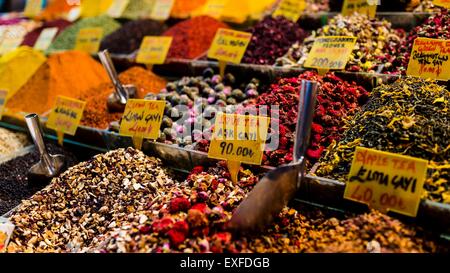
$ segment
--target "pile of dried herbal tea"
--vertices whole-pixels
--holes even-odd
[[[450,118],[449,109],[450,93],[445,87],[441,86],[430,80],[408,77],[398,80],[393,84],[380,86],[373,91],[371,98],[362,111],[355,115],[348,125],[348,128],[340,142],[332,144],[326,154],[321,160],[316,175],[346,181],[356,146],[360,146],[425,159],[430,161],[429,177],[425,184],[424,198],[450,204]]]
[[[237,236],[227,231],[226,224],[231,218],[232,212],[246,196],[259,178],[247,170],[241,169],[239,182],[235,185],[231,181],[224,163],[220,163],[215,167],[204,169],[198,166],[184,182],[176,185],[167,192],[153,199],[141,214],[129,219],[122,226],[95,239],[91,247],[83,250],[87,252],[114,253],[134,252],[161,253],[175,252],[194,253],[249,253],[288,252],[292,253],[303,252],[436,252],[438,245],[419,228],[408,226],[390,217],[374,211],[361,215],[344,217],[340,219],[333,217],[330,213],[304,207],[300,211],[286,207],[267,231],[248,237]]]
[[[314,32],[301,43],[294,44],[285,55],[277,60],[276,65],[286,67],[302,67],[307,58],[316,37],[327,36],[353,36],[358,38],[354,49],[346,67],[346,71],[363,72],[383,72],[390,71],[392,67],[391,63],[387,62],[390,52],[400,45],[404,37],[404,31],[400,30],[395,30],[391,27],[391,23],[385,20],[372,19],[363,14],[355,14],[351,16],[346,16],[338,15],[330,20],[328,24]]]
[[[124,221],[145,208],[152,199],[160,195],[164,187],[171,187],[174,182],[167,174],[157,159],[146,156],[142,152],[129,148],[127,149],[120,149],[96,156],[90,160],[72,167],[52,181],[50,185],[23,202],[10,218],[11,222],[16,226],[8,248],[8,252],[77,252],[82,248],[88,246],[94,238],[121,224]]]

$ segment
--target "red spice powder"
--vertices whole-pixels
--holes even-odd
[[[168,58],[185,59],[195,59],[200,57],[206,53],[209,48],[218,28],[229,28],[227,25],[209,16],[199,16],[179,23],[172,27],[163,34],[165,36],[173,36],[173,42],[168,54]]]

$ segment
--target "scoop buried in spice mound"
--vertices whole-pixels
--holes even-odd
[[[356,147],[360,146],[373,149],[420,158],[430,161],[428,178],[425,183],[425,190],[424,197],[435,201],[450,204],[450,119],[449,110],[450,93],[445,87],[441,86],[430,80],[409,77],[397,80],[394,84],[380,86],[373,91],[371,98],[361,111],[355,115],[348,125],[348,129],[340,141],[333,143],[327,151],[325,156],[321,159],[316,175],[346,182]]]

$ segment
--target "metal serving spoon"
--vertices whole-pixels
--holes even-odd
[[[31,181],[40,182],[44,182],[49,180],[52,178],[57,176],[61,173],[65,166],[65,156],[60,154],[54,155],[49,154],[46,148],[38,115],[36,114],[30,114],[25,117],[26,121],[29,131],[34,143],[38,150],[40,155],[40,161],[36,164],[30,168],[28,175],[29,175]]]
[[[266,174],[243,201],[234,213],[229,223],[229,228],[238,232],[249,232],[261,230],[273,221],[273,219],[288,203],[292,199],[299,188],[302,180],[306,177],[305,168],[306,161],[305,154],[309,144],[310,134],[317,96],[318,82],[302,80],[299,104],[299,109],[296,130],[296,137],[294,147],[294,155],[293,162],[288,165],[282,166]]]
[[[110,56],[108,50],[105,50],[98,53],[99,58],[107,72],[109,77],[113,83],[115,92],[109,96],[107,102],[109,112],[123,112],[125,108],[127,102],[129,98],[134,98],[137,92],[136,86],[132,85],[123,85],[120,81],[117,73]]]

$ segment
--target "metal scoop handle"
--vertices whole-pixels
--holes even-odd
[[[107,49],[102,51],[98,53],[99,58],[114,86],[115,92],[117,96],[119,99],[120,103],[125,104],[126,104],[129,97],[129,95],[127,91],[123,86],[119,80],[117,72],[114,66],[109,53]]]
[[[56,173],[57,171],[54,165],[53,166],[53,161],[46,148],[45,141],[44,143],[43,135],[39,118],[38,114],[28,114],[25,118],[29,131],[34,143],[38,150],[42,161],[45,165],[46,170],[47,169],[49,173]]]

